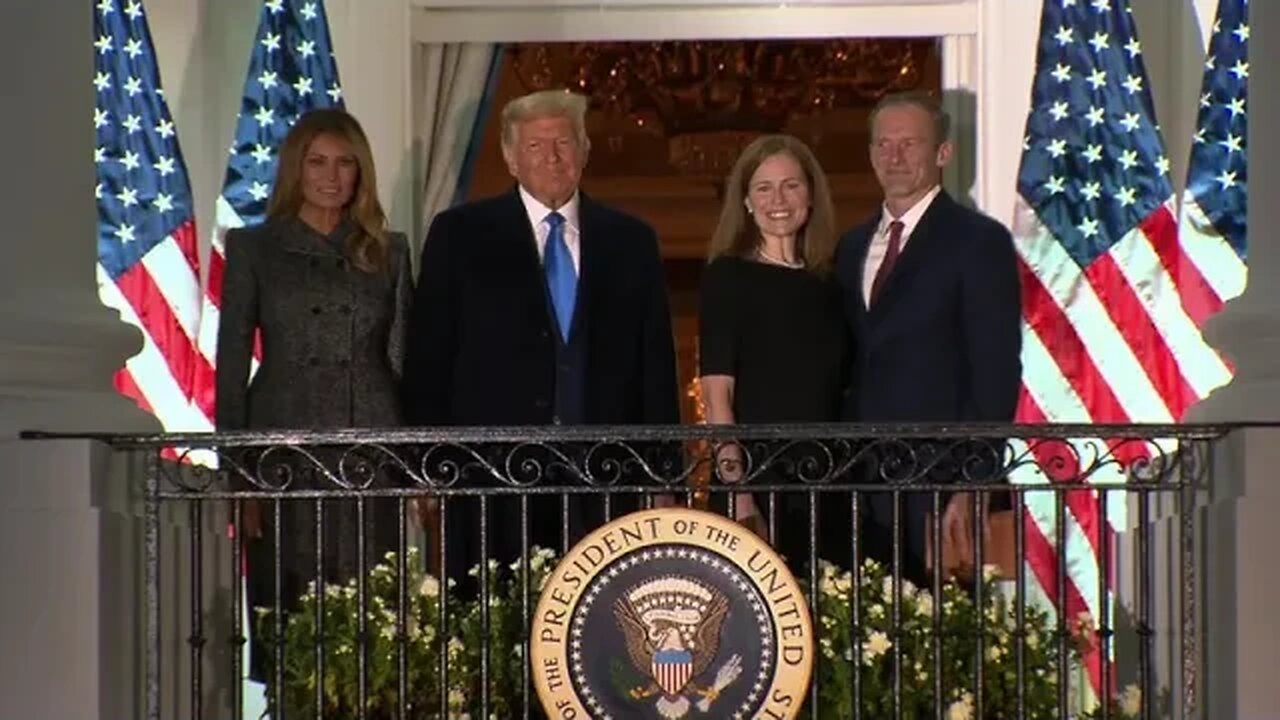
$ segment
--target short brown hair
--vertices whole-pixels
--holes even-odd
[[[388,253],[388,241],[386,237],[386,216],[378,198],[372,152],[365,133],[354,116],[336,107],[308,111],[294,123],[281,146],[276,178],[267,209],[267,219],[278,220],[296,217],[303,203],[302,176],[306,153],[314,139],[321,135],[330,135],[344,139],[350,144],[358,166],[358,176],[352,199],[346,210],[357,228],[344,242],[345,255],[354,266],[369,273],[383,267]]]
[[[950,116],[943,108],[940,100],[933,94],[922,91],[906,91],[886,95],[879,100],[870,113],[868,121],[868,127],[870,135],[874,142],[875,122],[879,113],[886,108],[908,105],[917,107],[927,112],[930,116],[934,127],[935,145],[939,145],[946,141],[949,137],[951,122]]]
[[[807,221],[801,229],[796,250],[808,269],[821,273],[828,271],[832,265],[836,242],[835,217],[830,189],[825,174],[813,153],[801,140],[788,135],[766,135],[758,138],[743,150],[726,181],[722,211],[710,245],[709,260],[724,255],[748,257],[756,252],[761,242],[758,226],[749,219],[745,205],[750,179],[765,160],[775,155],[787,154],[797,161],[805,175],[809,191],[811,207]]]

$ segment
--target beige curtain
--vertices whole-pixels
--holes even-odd
[[[465,171],[468,150],[474,133],[478,132],[477,117],[484,108],[486,95],[490,90],[495,63],[499,62],[498,46],[490,43],[451,43],[447,44],[420,44],[415,47],[413,57],[414,99],[414,142],[417,161],[415,186],[420,189],[413,237],[415,262],[430,222],[435,214],[453,204]]]

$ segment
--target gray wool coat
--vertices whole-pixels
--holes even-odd
[[[219,430],[260,429],[329,429],[353,427],[394,427],[401,423],[399,384],[412,285],[408,247],[403,233],[389,233],[389,256],[384,272],[368,273],[352,267],[342,254],[340,241],[352,228],[344,222],[327,238],[297,220],[287,220],[228,231],[225,239],[226,255],[216,364],[216,423]],[[261,330],[262,362],[250,383],[249,376],[256,327]]]

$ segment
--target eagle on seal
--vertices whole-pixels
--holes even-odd
[[[730,604],[722,592],[696,579],[678,576],[665,576],[643,582],[614,601],[613,611],[616,621],[624,636],[629,657],[635,668],[651,681],[630,689],[629,694],[633,700],[642,700],[657,695],[656,708],[662,717],[671,720],[683,718],[690,709],[689,694],[701,698],[697,705],[705,712],[720,693],[740,672],[740,659],[735,657],[720,670],[714,683],[704,687],[693,682],[708,669],[718,653],[723,626]]]

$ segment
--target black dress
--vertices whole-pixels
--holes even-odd
[[[739,424],[835,422],[840,418],[850,342],[841,309],[840,289],[834,276],[728,256],[715,259],[706,269],[701,286],[700,335],[700,374],[734,376],[734,419]],[[775,545],[796,572],[808,565],[808,498],[804,493],[775,494]],[[847,522],[824,508],[848,503],[820,503],[818,555],[839,563],[848,553]],[[755,482],[798,482],[794,469],[784,463],[776,464]],[[756,497],[762,512],[768,514],[767,495]],[[752,454],[758,463],[761,459],[752,446]]]

